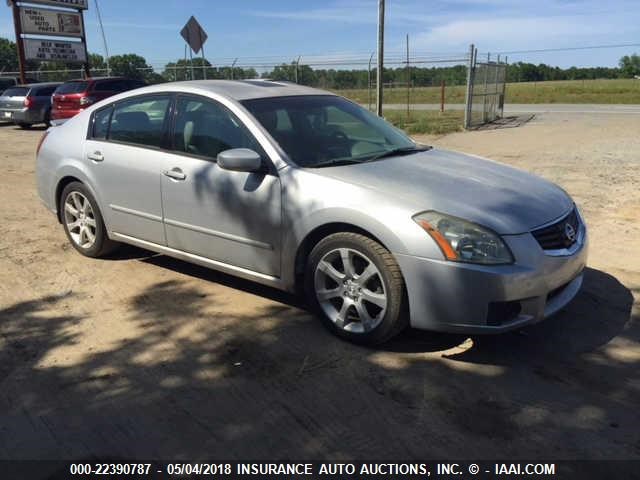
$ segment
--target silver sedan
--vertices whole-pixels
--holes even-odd
[[[536,322],[562,309],[579,291],[587,256],[587,231],[577,206],[562,188],[530,174],[481,158],[416,144],[405,134],[354,103],[328,92],[286,83],[249,79],[245,81],[203,81],[155,85],[108,98],[45,134],[37,150],[37,176],[39,196],[62,224],[70,242],[83,256],[104,256],[120,243],[128,243],[288,291],[303,291],[327,327],[339,336],[360,343],[381,343],[408,327],[451,332],[498,333]]]

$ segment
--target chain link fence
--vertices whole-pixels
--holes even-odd
[[[471,128],[495,121],[503,117],[505,97],[507,63],[501,61],[499,55],[496,61],[491,61],[489,53],[485,61],[477,61],[477,51],[472,47],[469,58],[467,93],[465,117],[465,128]]]
[[[473,127],[501,118],[503,113],[506,73],[506,63],[499,60],[477,61],[477,50],[472,47],[467,54],[425,54],[392,52],[385,56],[384,87],[384,105],[385,117],[391,118],[394,123],[410,131],[425,131],[424,122],[447,124],[447,130]],[[241,79],[264,78],[281,81],[288,81],[333,91],[355,101],[371,110],[375,110],[376,92],[376,67],[373,53],[318,56],[299,56],[287,61],[282,57],[224,58],[203,60],[199,58],[179,60],[175,62],[154,61],[139,69],[129,64],[126,75],[144,79],[150,83],[206,79]],[[32,82],[64,81],[85,78],[85,69],[47,68],[44,64],[41,69],[26,72],[27,81]],[[122,72],[100,68],[91,68],[91,76],[96,77]],[[19,77],[18,72],[1,72],[0,77]],[[430,127],[426,129],[435,132],[439,129]]]

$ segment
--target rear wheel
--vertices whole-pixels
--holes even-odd
[[[344,232],[330,235],[318,243],[312,251],[308,259],[305,278],[306,293],[309,300],[319,313],[325,325],[335,334],[356,343],[367,344],[378,344],[388,340],[404,329],[408,323],[406,302],[405,285],[398,265],[391,253],[377,242],[360,234]]]
[[[82,254],[89,257],[99,257],[111,252],[118,244],[108,238],[103,220],[96,201],[90,191],[81,182],[70,182],[63,190],[60,203],[61,213],[61,218],[65,232],[70,242],[75,249]]]

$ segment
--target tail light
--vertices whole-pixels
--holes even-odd
[[[24,99],[24,106],[28,108],[29,108],[33,106],[35,102],[33,98],[28,96]]]
[[[47,131],[46,130],[40,139],[37,145],[36,152],[36,156],[38,155],[46,137],[47,137],[49,132]]]
[[[81,97],[79,102],[81,106],[86,106],[90,105],[95,102],[95,99],[92,97],[87,97]]]

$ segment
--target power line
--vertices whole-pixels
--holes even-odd
[[[620,44],[598,45],[591,46],[573,47],[554,48],[540,49],[524,50],[514,51],[506,51],[494,52],[501,54],[512,54],[535,53],[555,52],[570,51],[582,50],[601,49],[616,48],[633,47],[640,47],[640,43],[633,43],[629,44]]]

